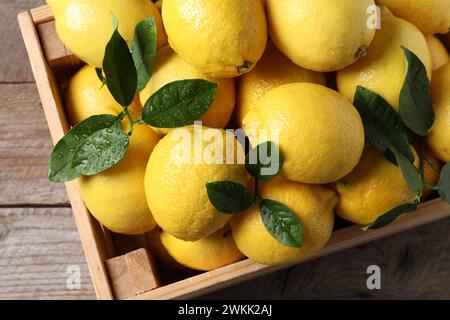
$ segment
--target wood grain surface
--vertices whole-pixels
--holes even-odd
[[[47,162],[51,147],[51,141],[16,20],[17,13],[43,4],[43,0],[0,0],[0,126],[0,299],[95,299],[93,289],[64,186],[47,182]],[[450,299],[450,218],[384,239],[278,272],[202,297],[202,299],[295,299],[419,299]],[[382,289],[371,291],[366,288],[367,267],[374,264],[380,266],[382,274]],[[81,282],[79,290],[67,285],[71,268],[80,269]]]

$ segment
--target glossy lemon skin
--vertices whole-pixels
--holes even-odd
[[[171,47],[188,63],[203,72],[215,77],[236,77],[251,70],[261,57],[266,46],[267,40],[267,28],[263,4],[261,0],[226,0],[168,0],[163,2],[162,13],[164,24]]]
[[[299,248],[289,247],[280,243],[266,230],[260,214],[258,205],[255,205],[245,212],[235,215],[231,221],[232,234],[238,248],[245,255],[256,262],[269,265],[281,265],[297,263],[309,258],[320,250],[326,243],[330,237],[333,229],[334,218],[333,209],[337,201],[337,196],[335,192],[322,186],[314,185],[307,185],[288,181],[278,177],[267,183],[260,183],[259,189],[262,199],[271,199],[282,203],[295,213],[302,225],[303,231],[303,245]]]
[[[193,79],[203,79],[218,85],[218,89],[213,103],[205,114],[199,119],[204,126],[215,128],[225,128],[229,121],[234,110],[235,104],[235,87],[232,79],[216,78],[209,76],[204,73],[199,71],[187,63],[176,53],[168,46],[158,50],[153,66],[152,77],[145,88],[140,93],[140,101],[143,106],[149,98],[162,87],[174,81]],[[162,134],[167,133],[171,129],[165,128],[155,128],[156,131]]]
[[[449,54],[447,50],[440,40],[435,36],[427,36],[426,39],[427,43],[430,53],[432,63],[432,67],[433,71],[437,70],[438,69],[446,64],[450,61],[450,57]]]
[[[380,95],[386,100],[398,111],[400,93],[406,77],[407,69],[403,50],[400,48],[403,46],[414,52],[425,65],[429,79],[431,79],[432,66],[430,54],[425,38],[421,32],[414,26],[410,23],[402,19],[397,18],[389,14],[382,16],[381,22],[382,28],[378,30],[368,50],[368,54],[352,65],[344,69],[337,72],[337,82],[338,90],[347,97],[349,101],[353,101],[356,89],[359,85],[375,92]]]
[[[109,91],[107,87],[103,85],[96,75],[95,68],[86,64],[78,71],[74,75],[69,82],[65,97],[65,104],[66,110],[70,123],[74,126],[83,120],[93,115],[106,114],[118,115],[123,109],[121,105],[117,103]],[[141,114],[142,108],[139,102],[137,103],[133,102],[129,107],[129,110],[138,117]]]
[[[438,158],[446,163],[450,161],[450,81],[450,63],[448,63],[436,71],[433,78],[431,85],[432,104],[435,115],[435,120],[427,138],[427,142],[432,151]]]
[[[376,0],[377,4],[387,6],[395,15],[412,23],[421,30],[424,34],[429,35],[440,33],[448,33],[450,26],[450,0]]]
[[[320,0],[266,0],[266,8],[269,25],[269,31],[271,38],[280,50],[294,62],[298,65],[307,69],[325,72],[339,70],[353,63],[360,58],[370,44],[375,33],[375,28],[368,28],[367,23],[369,19],[368,8],[374,5],[374,0],[340,0],[336,1]]]
[[[336,181],[352,171],[359,161],[364,145],[364,128],[359,114],[351,103],[343,96],[335,91],[320,85],[308,83],[294,83],[282,85],[271,90],[259,99],[256,108],[249,112],[244,119],[244,130],[248,136],[253,147],[269,139],[276,141],[284,158],[284,163],[280,174],[289,180],[306,183],[322,184]],[[267,132],[267,135],[260,133]]]
[[[149,157],[154,147],[159,140],[159,136],[149,127],[145,125],[139,125],[134,127],[134,132],[130,139],[130,143],[129,148],[125,156],[118,164],[111,168],[96,175],[88,177],[81,177],[79,180],[79,187],[84,202],[91,213],[100,223],[113,232],[132,235],[144,233],[153,229],[156,225],[155,221],[147,205],[144,184],[144,180],[146,165]]]
[[[335,210],[338,215],[344,219],[360,225],[366,225],[372,223],[379,217],[385,213],[398,206],[406,203],[410,203],[416,198],[416,194],[410,189],[403,176],[399,168],[385,159],[381,153],[373,146],[367,146],[364,151],[363,155],[359,164],[351,173],[336,183],[335,187],[339,195],[339,202]],[[414,165],[418,166],[418,155],[414,152],[416,161]]]
[[[296,65],[280,52],[273,43],[269,42],[268,46],[262,58],[251,72],[245,74],[240,78],[238,86],[237,104],[235,114],[238,125],[241,127],[243,126],[243,120],[247,113],[255,107],[260,97],[270,90],[280,85],[295,82],[310,82],[325,85],[325,78],[323,74],[302,68]]]
[[[231,264],[244,258],[245,256],[238,250],[227,226],[209,236],[203,238],[194,242],[180,240],[166,232],[161,232],[161,242],[169,253],[178,263],[195,270],[208,271],[212,270]]]
[[[208,147],[212,143],[205,137],[211,134],[218,134],[214,141],[222,141],[225,149],[227,136],[230,141],[235,141],[232,133],[219,129],[202,128],[203,134],[191,127],[182,128],[189,134],[188,138],[181,138],[177,136],[180,129],[170,131],[156,146],[148,162],[145,179],[145,187],[148,204],[159,226],[165,231],[182,240],[189,241],[196,241],[211,234],[224,227],[233,215],[221,213],[210,202],[207,193],[206,184],[210,182],[227,181],[232,181],[245,186],[247,182],[247,175],[243,164],[239,164],[235,160],[230,164],[226,164],[227,152],[233,151],[225,151],[214,160],[210,161],[194,150],[194,141],[198,141],[200,145],[198,150],[204,150],[203,154],[208,153]],[[187,157],[181,161],[176,157],[182,154]],[[239,149],[242,154],[241,145],[235,144],[235,150]]]
[[[158,35],[158,47],[165,45],[167,40],[163,27],[160,13],[156,7],[151,1],[145,0],[127,0],[126,2],[118,0],[46,0],[51,9],[55,17],[57,31],[60,38],[67,48],[82,60],[91,65],[97,67],[102,67],[104,54],[106,46],[113,32],[113,14],[118,18],[119,28],[119,32],[129,45],[132,42],[136,25],[145,18],[154,17],[156,23]]]

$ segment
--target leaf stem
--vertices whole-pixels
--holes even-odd
[[[258,178],[255,178],[254,196],[254,202],[257,202],[257,200],[259,196],[259,185],[258,181],[259,182]]]
[[[128,107],[124,107],[124,111],[123,111],[129,120],[130,124],[130,131],[128,132],[128,136],[131,136],[133,134],[135,121],[134,120],[132,117],[131,113],[129,111]]]
[[[136,125],[142,125],[146,123],[141,119],[137,120],[135,120],[134,123]]]
[[[429,190],[436,191],[438,191],[439,190],[438,186],[428,185],[430,184],[425,184],[425,188]]]

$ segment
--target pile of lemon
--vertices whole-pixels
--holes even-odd
[[[226,164],[199,162],[175,163],[169,158],[178,142],[172,129],[136,125],[125,157],[115,166],[94,176],[79,178],[79,186],[86,205],[94,217],[111,231],[127,234],[148,233],[149,245],[161,259],[199,270],[211,270],[248,257],[263,264],[285,264],[298,262],[311,256],[326,244],[333,230],[334,214],[358,224],[367,225],[398,205],[414,201],[417,194],[410,189],[399,168],[384,158],[380,152],[366,141],[362,118],[352,103],[357,86],[362,86],[382,96],[398,111],[398,100],[408,70],[401,46],[415,53],[425,66],[431,85],[435,122],[426,140],[424,171],[428,185],[436,184],[443,162],[450,162],[450,68],[448,51],[435,35],[448,33],[450,25],[450,0],[165,0],[154,3],[148,0],[47,0],[55,16],[58,34],[66,46],[87,64],[72,76],[64,100],[72,126],[95,114],[118,114],[122,109],[98,78],[95,68],[101,67],[106,45],[112,33],[112,11],[119,19],[119,32],[127,42],[132,41],[136,24],[146,17],[154,17],[158,32],[158,47],[151,78],[130,107],[132,113],[139,115],[146,100],[163,86],[176,80],[205,79],[218,85],[217,95],[211,107],[201,118],[205,131],[233,126],[243,128],[253,147],[265,141],[254,132],[277,130],[279,148],[285,160],[280,175],[271,181],[258,182],[257,190],[261,198],[278,201],[295,213],[303,228],[302,247],[286,246],[275,239],[265,227],[257,203],[244,212],[233,215],[222,213],[209,202],[205,184],[212,181],[233,181],[242,185],[254,184],[242,163]],[[221,130],[224,143],[231,133]],[[450,44],[450,34],[441,38]]]

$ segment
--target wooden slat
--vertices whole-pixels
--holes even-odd
[[[37,25],[38,32],[41,39],[45,39],[45,41],[41,41],[45,57],[48,64],[52,69],[60,69],[70,67],[76,67],[82,64],[82,61],[74,55],[72,53],[69,49],[64,46],[59,37],[56,31],[55,25],[55,21],[50,21]]]
[[[268,266],[255,263],[249,260],[240,262],[206,273],[139,295],[132,299],[162,299],[185,298],[191,298],[199,296],[221,288],[260,276],[286,267],[288,266]],[[421,205],[417,211],[404,216],[385,228],[368,232],[362,232],[358,226],[350,227],[335,232],[326,247],[319,252],[314,258],[322,257],[336,252],[372,241],[406,230],[450,216],[450,206],[439,199]]]
[[[71,208],[2,208],[0,212],[0,299],[93,299],[95,296],[87,265],[75,226]],[[70,284],[78,283],[68,278],[79,268],[80,274],[80,288],[66,286],[68,279]]]
[[[159,282],[156,276],[157,273],[155,264],[152,258],[146,250],[142,248],[108,260],[107,259],[106,264],[112,289],[114,294],[115,299],[123,300],[151,290],[155,288],[159,287]]]
[[[40,96],[53,142],[55,143],[61,139],[67,131],[69,126],[65,116],[63,106],[53,74],[45,61],[44,55],[40,46],[39,40],[35,26],[31,16],[27,11],[19,15],[19,22]],[[108,283],[108,279],[104,264],[107,257],[107,249],[101,228],[88,212],[84,205],[78,189],[76,181],[66,183],[66,186],[74,213],[81,240],[88,263],[98,299],[112,299],[113,297],[111,290]]]
[[[54,20],[53,14],[52,13],[50,9],[47,5],[43,5],[45,6],[35,7],[28,7],[30,8],[34,8],[30,10],[30,11],[32,18],[35,24],[37,25],[48,22]]]

